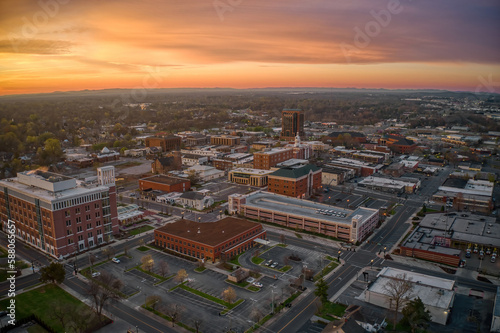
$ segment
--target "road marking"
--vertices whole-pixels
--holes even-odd
[[[279,333],[285,329],[288,326],[295,320],[296,320],[298,316],[299,316],[308,308],[319,298],[317,297],[316,297],[306,306],[294,317],[284,326],[278,331],[276,332]],[[345,271],[337,276],[334,280],[329,283],[328,285],[330,285],[338,279],[341,280],[340,276],[346,273],[350,267],[347,267]]]

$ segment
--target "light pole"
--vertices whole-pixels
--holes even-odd
[[[386,254],[386,251],[387,247],[385,245],[384,250],[384,258]]]
[[[341,251],[339,249],[338,254],[338,261],[340,262]]]
[[[220,213],[220,219],[222,219],[222,215],[223,211],[221,208]]]
[[[198,222],[201,222],[201,217],[198,217]]]
[[[372,270],[374,260],[372,259],[370,263],[371,267]]]

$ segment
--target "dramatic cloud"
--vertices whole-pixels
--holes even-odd
[[[377,86],[375,78],[383,73],[379,87],[420,87],[426,80],[435,88],[474,89],[480,75],[499,75],[500,43],[497,35],[500,30],[500,3],[495,0],[472,1],[464,0],[352,0],[312,0],[239,1],[218,0],[202,1],[150,0],[86,0],[5,0],[0,2],[0,67],[6,77],[0,84],[0,95],[42,86],[38,81],[51,81],[47,86],[58,86],[57,82],[67,74],[76,88],[81,81],[81,88],[127,87],[123,84],[137,84],[151,67],[161,68],[171,77],[162,84],[166,86],[227,86],[242,87],[284,85],[341,86],[355,82],[355,86]],[[407,80],[411,74],[415,82]],[[58,76],[50,75],[51,69]]]

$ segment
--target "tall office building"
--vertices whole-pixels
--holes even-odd
[[[282,112],[282,131],[280,137],[280,139],[288,140],[293,141],[297,135],[303,138],[305,134],[304,133],[304,114],[302,110],[298,109],[284,109]]]

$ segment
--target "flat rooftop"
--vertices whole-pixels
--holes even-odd
[[[162,184],[171,185],[173,185],[186,182],[186,181],[187,180],[174,177],[171,177],[163,175],[155,175],[155,176],[139,179],[142,181],[147,181],[154,182]]]
[[[374,214],[378,213],[378,211],[374,209],[364,208],[357,208],[355,211],[338,207],[290,197],[268,192],[255,192],[248,195],[246,199],[246,207],[271,210],[285,214],[291,214],[308,218],[313,218],[342,224],[351,225],[352,219],[354,217],[363,220],[368,218]],[[340,217],[318,213],[319,210],[333,210],[336,214],[337,212],[345,214],[345,217]]]
[[[258,175],[267,175],[274,172],[275,171],[269,170],[258,169],[248,168],[238,168],[230,170],[230,173],[240,173]]]
[[[242,219],[231,217],[223,218],[225,219],[210,223],[200,223],[184,219],[179,220],[173,223],[168,224],[155,230],[155,232],[163,232],[178,237],[212,246],[216,246],[261,224]]]

